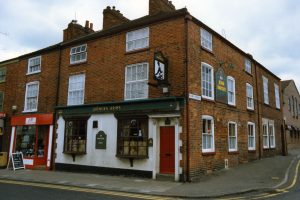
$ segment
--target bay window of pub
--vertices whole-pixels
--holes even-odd
[[[23,156],[26,158],[42,158],[46,156],[47,154],[47,148],[48,138],[49,126],[35,126],[29,125],[31,126],[17,126],[16,129],[16,135],[15,152],[22,152]]]
[[[80,154],[84,154],[86,153],[87,133],[87,122],[88,118],[81,117],[79,118],[66,118],[65,121],[65,129],[64,148],[64,153]]]
[[[117,149],[117,155],[118,157],[141,158],[147,158],[148,156],[148,118],[145,116],[137,116],[139,117],[134,117],[118,118],[118,126]]]

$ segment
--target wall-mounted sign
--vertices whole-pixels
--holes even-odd
[[[105,131],[99,131],[96,135],[95,148],[98,149],[106,149],[107,135],[103,132]]]
[[[189,96],[189,98],[194,100],[201,101],[201,96],[193,94],[190,93]]]
[[[36,123],[36,117],[29,117],[31,118],[26,118],[25,123],[27,125],[35,125]]]
[[[228,104],[227,103],[227,79],[224,72],[223,68],[220,67],[216,72],[215,76],[216,78],[216,82],[215,80],[216,86],[216,101],[224,103]]]
[[[167,83],[168,67],[168,63],[167,59],[163,56],[162,52],[155,52],[154,55],[154,79],[158,81],[158,85],[159,84]]]

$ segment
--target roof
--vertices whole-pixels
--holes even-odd
[[[285,81],[281,81],[282,88],[283,90],[294,80],[283,80]]]
[[[160,12],[154,15],[147,15],[143,17],[123,23],[124,24],[117,25],[110,28],[94,32],[87,35],[82,36],[72,40],[70,40],[53,45],[37,51],[17,57],[18,58],[22,58],[45,52],[58,48],[73,45],[77,43],[84,42],[102,37],[105,37],[110,35],[119,33],[126,30],[134,29],[157,22],[173,18],[180,17],[188,15],[193,19],[191,20],[208,30],[228,44],[228,45],[237,50],[241,53],[246,57],[252,60],[260,66],[263,69],[279,80],[281,79],[273,73],[257,61],[250,55],[239,48],[221,35],[205,24],[196,18],[191,15],[186,8],[182,8],[174,11],[166,12]],[[0,65],[5,62],[6,64],[7,60],[0,63]]]

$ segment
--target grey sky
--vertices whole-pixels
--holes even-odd
[[[300,2],[296,0],[185,0],[172,0],[177,9],[186,7],[192,15],[209,26],[246,52],[252,54],[256,60],[272,71],[282,79],[294,79],[299,89],[300,87],[300,80],[299,76],[300,72],[300,25]],[[84,25],[85,20],[88,20],[94,24],[94,29],[99,31],[102,27],[102,11],[107,6],[116,6],[128,19],[135,19],[148,14],[148,0],[33,0],[0,0],[0,61],[8,59],[46,47],[59,42],[62,40],[62,30],[66,28],[69,22],[76,17],[79,23]]]

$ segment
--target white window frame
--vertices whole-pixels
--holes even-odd
[[[22,112],[36,112],[38,109],[38,105],[39,89],[39,81],[33,81],[35,82],[30,82],[26,84],[25,98],[24,105],[24,111]],[[36,104],[36,108],[32,109],[28,109],[27,107],[28,99],[28,90],[29,86],[31,86],[32,85],[37,85],[37,89]]]
[[[228,148],[229,152],[236,152],[238,149],[238,145],[237,147],[238,141],[236,140],[238,140],[237,125],[237,123],[232,121],[229,121],[228,124]],[[235,128],[235,136],[230,136],[230,124],[234,124]],[[231,138],[235,138],[235,148],[230,148],[230,140]]]
[[[245,58],[245,71],[250,74],[252,74],[252,64],[250,60],[251,59]]]
[[[262,76],[263,82],[263,87],[264,101],[265,104],[269,105],[269,101],[268,86],[268,79],[266,77]]]
[[[263,118],[262,132],[263,138],[263,147],[264,149],[268,149],[269,147],[269,131],[268,120],[264,120]],[[265,132],[264,129],[264,125],[265,127]]]
[[[247,125],[248,141],[248,150],[252,151],[255,150],[256,150],[256,134],[255,127],[255,123],[251,122],[248,122]],[[254,135],[250,135],[249,128],[249,126],[252,126],[253,133],[252,134]],[[254,140],[253,141],[253,145],[251,148],[250,143],[250,139]]]
[[[202,28],[200,28],[200,32],[201,44],[202,47],[212,52],[213,51],[213,47],[212,34],[206,30]]]
[[[41,63],[42,57],[40,56],[35,56],[37,57],[29,58],[28,61],[27,75],[39,73],[41,72]],[[39,69],[35,71],[30,72],[30,68],[32,67],[30,64],[32,60],[36,60],[34,59],[39,59]]]
[[[211,137],[211,148],[208,148],[204,149],[203,141],[204,135],[209,135],[209,133],[203,133],[203,123],[202,126],[201,130],[202,134],[202,152],[204,153],[215,152],[215,143],[214,139],[215,141],[214,132],[214,118],[211,116],[207,115],[203,115],[202,118],[202,124],[204,119],[207,120],[211,120],[211,135],[210,133]]]
[[[144,28],[132,31],[126,33],[126,52],[134,51],[136,50],[143,49],[149,47],[149,33],[150,35],[149,27],[146,27]],[[139,32],[145,32],[145,35],[142,37],[135,37],[132,39],[130,39],[130,35],[133,35]],[[137,47],[136,46],[137,42],[140,42],[138,41],[143,41],[144,43],[144,45]],[[131,48],[129,47],[129,43],[131,43],[133,44],[133,48]]]
[[[214,68],[210,65],[206,63],[202,62],[201,65],[201,89],[202,97],[205,99],[214,100]],[[211,87],[211,92],[212,96],[208,96],[204,94],[204,86],[203,81],[204,79],[203,74],[204,74],[203,70],[204,68],[208,68],[211,69],[210,79],[211,79],[210,85]]]
[[[125,77],[124,94],[124,99],[127,100],[145,99],[147,99],[149,95],[149,88],[148,84],[149,76],[149,63],[145,62],[143,63],[139,63],[128,65],[126,66],[125,71]],[[142,97],[132,98],[128,98],[126,95],[127,91],[126,86],[128,84],[136,83],[137,82],[144,82],[146,86],[146,91],[145,89],[146,95],[147,96]],[[132,81],[130,80],[129,82],[127,79],[127,71],[131,66],[131,68],[135,66],[137,67],[139,65],[147,65],[147,73],[146,73],[147,75],[145,79],[136,80]]]
[[[254,110],[254,99],[253,92],[254,94],[253,90],[253,86],[251,84],[247,83],[246,84],[246,99],[247,109],[252,110]],[[251,94],[249,94],[250,90],[251,88]],[[250,102],[252,106],[249,106]]]
[[[83,45],[79,45],[71,48],[70,51],[70,64],[76,64],[84,62],[88,61],[87,60],[87,44],[81,44]],[[73,55],[74,56],[76,57],[76,55],[80,55],[81,58],[81,55],[85,55],[85,58],[83,59],[80,58],[79,60],[72,60]],[[82,48],[82,47],[85,47],[83,51]],[[79,51],[76,50],[79,49]]]
[[[235,84],[235,80],[232,76],[228,76],[227,79],[227,86],[228,100],[228,104],[231,105],[235,106],[236,104],[236,91]],[[229,90],[229,86],[228,82],[231,81],[232,81],[233,87],[233,91],[232,91]],[[231,91],[232,93],[233,97],[233,101],[231,102],[229,101],[229,97]]]
[[[279,91],[279,87],[275,82],[274,84],[275,98],[276,108],[279,109],[280,109],[280,96],[279,93],[280,95]]]
[[[273,120],[269,120],[269,127],[268,125],[269,133],[269,148],[275,148],[276,146],[275,131],[275,127],[274,122]],[[273,134],[272,136],[271,132],[272,130]]]
[[[83,74],[74,74],[69,76],[68,88],[68,92],[67,105],[69,106],[76,105],[80,105],[84,104],[85,94],[85,78],[86,78],[85,74],[81,73]],[[73,90],[70,90],[71,84],[71,78],[74,78],[76,76],[83,76],[83,80],[82,85],[81,84],[82,89],[77,89],[77,88]],[[72,102],[71,99],[71,93],[78,91],[77,92],[83,91],[82,92],[82,97],[81,102],[77,103]],[[72,84],[74,84],[73,82]]]

